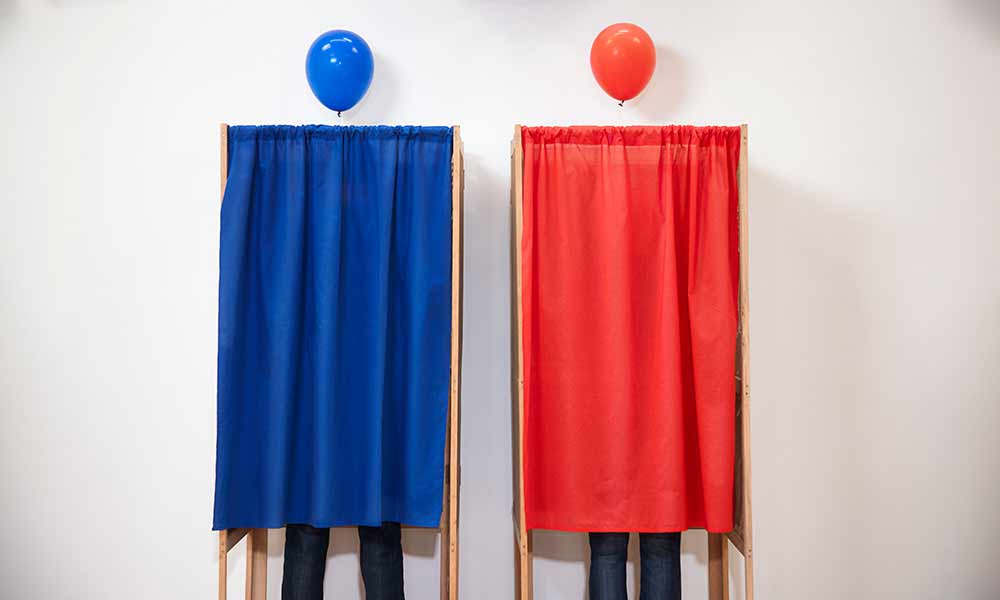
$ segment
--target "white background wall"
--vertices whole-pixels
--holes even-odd
[[[996,569],[1000,496],[1000,244],[994,238],[1000,216],[1000,4],[996,0],[720,2],[557,0],[449,0],[434,2],[255,2],[68,0],[0,0],[0,593],[3,598],[204,599],[215,593],[216,538],[210,531],[213,494],[218,217],[218,123],[461,124],[467,156],[461,597],[494,600],[512,598],[508,314],[508,145],[514,124],[751,124],[751,270],[754,478],[759,599],[994,599],[1000,596],[1000,569]],[[364,35],[376,53],[376,76],[367,99],[340,122],[313,99],[304,79],[304,53],[316,34],[338,26]],[[620,109],[592,81],[587,60],[590,42],[603,26],[621,19],[641,23],[658,43],[658,68],[646,95]],[[537,535],[536,599],[583,599],[585,540],[578,534]],[[436,598],[435,539],[408,538],[407,581],[411,600]],[[359,595],[354,535],[336,533],[327,585],[328,598]],[[705,598],[705,534],[694,531],[684,541],[686,599]],[[279,598],[282,534],[272,532],[269,588]],[[242,577],[232,576],[232,594],[242,589]]]

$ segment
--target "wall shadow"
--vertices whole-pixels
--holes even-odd
[[[586,533],[567,532],[544,530],[536,530],[532,533],[534,557],[554,561],[576,563],[580,566],[579,574],[580,580],[583,584],[583,591],[582,599],[587,600],[588,596],[586,583],[589,569],[589,543]],[[632,558],[632,549],[630,544],[630,561]]]
[[[404,529],[402,533],[402,546],[404,554],[428,558],[434,558],[440,541],[440,532],[436,530],[412,528],[414,529]]]
[[[498,10],[508,14],[516,21],[521,21],[521,18],[511,11],[523,11],[537,14],[537,10],[566,10],[579,11],[589,4],[595,4],[597,0],[467,0],[468,4],[474,5],[473,10],[483,11],[488,10]],[[546,21],[541,19],[537,19],[539,26],[547,26]],[[598,31],[593,33],[596,37]]]
[[[630,104],[647,118],[661,122],[668,122],[673,114],[677,112],[683,101],[686,87],[686,71],[683,59],[677,52],[665,45],[656,45],[656,67],[652,78],[644,91],[634,100],[625,102],[627,108]]]
[[[953,0],[953,9],[967,21],[986,33],[995,44],[1000,44],[1000,3],[996,0]]]
[[[364,97],[356,106],[342,114],[341,118],[337,119],[337,124],[345,124],[382,123],[392,114],[397,101],[400,96],[400,87],[398,73],[395,65],[384,55],[374,52],[374,71],[371,85]]]
[[[17,0],[0,0],[0,35],[3,35],[10,28],[14,27],[17,20]],[[0,42],[5,41],[3,37],[0,37]]]
[[[754,477],[755,555],[782,555],[805,539],[824,540],[824,546],[838,550],[810,563],[810,574],[775,578],[769,590],[774,597],[832,597],[816,593],[814,581],[831,580],[852,572],[849,598],[872,594],[867,577],[878,578],[879,553],[871,547],[881,537],[869,534],[881,527],[868,508],[882,485],[863,465],[872,463],[864,449],[878,448],[881,436],[877,383],[886,345],[885,305],[904,305],[893,278],[897,270],[898,232],[882,223],[878,212],[831,201],[775,174],[750,166],[750,278],[752,426]],[[796,523],[796,527],[767,530],[760,523]],[[795,452],[774,452],[781,447]],[[787,493],[792,484],[797,493]]]
[[[125,4],[125,0],[48,0],[48,3],[56,7],[61,8],[90,5],[101,6],[121,5]]]

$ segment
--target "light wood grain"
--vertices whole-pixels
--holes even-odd
[[[220,126],[220,197],[224,195],[227,181],[228,161],[228,125],[223,122]]]
[[[459,126],[453,126],[452,169],[452,235],[451,270],[452,274],[451,339],[451,370],[446,450],[445,498],[442,519],[441,546],[441,572],[440,591],[442,600],[456,600],[458,593],[458,552],[459,528],[458,521],[460,474],[460,404],[462,317],[462,267],[464,158]]]
[[[450,560],[451,538],[450,534],[449,521],[450,512],[449,507],[451,482],[450,481],[450,469],[447,457],[450,455],[450,432],[451,426],[449,421],[446,427],[445,450],[446,459],[445,464],[442,509],[439,531],[440,550],[439,555],[439,596],[441,600],[448,600],[449,586],[448,578],[450,571],[449,566]]]
[[[709,600],[729,600],[729,579],[728,540],[724,534],[708,533],[708,545],[709,559],[708,566],[709,588]]]
[[[226,600],[227,596],[228,566],[228,552],[236,542],[230,542],[230,532],[222,529],[219,533],[219,550],[218,596],[219,600]],[[220,144],[220,203],[224,195],[227,179],[228,157],[228,125],[222,122],[219,126]]]
[[[247,535],[252,530],[245,528],[241,528],[237,529],[232,529],[226,530],[226,534],[227,546],[226,550],[229,551]]]
[[[748,127],[745,123],[741,128],[741,144],[738,171],[739,201],[740,277],[739,305],[740,379],[738,383],[740,391],[740,432],[742,460],[741,473],[743,484],[742,495],[742,534],[745,578],[746,600],[753,600],[754,591],[752,516],[751,438],[750,431],[751,401],[750,387],[749,298],[748,288],[749,242],[748,135]]]
[[[512,451],[514,463],[514,502],[513,506],[515,533],[515,595],[518,600],[531,600],[533,595],[532,545],[532,533],[526,529],[524,494],[524,467],[523,460],[524,438],[524,373],[522,339],[523,326],[522,293],[522,260],[521,243],[523,231],[523,150],[520,124],[515,126],[511,162],[512,246],[512,329],[511,333],[512,355]]]
[[[219,530],[218,561],[218,600],[226,600],[227,596],[228,566],[228,552],[229,548],[227,540],[227,530]]]
[[[266,600],[266,594],[268,533],[267,529],[254,528],[247,537],[247,552],[246,591],[245,596],[246,600]]]
[[[744,556],[745,600],[754,600],[754,564],[752,534],[752,492],[750,423],[749,312],[748,290],[749,286],[749,247],[748,128],[745,124],[740,127],[740,150],[737,168],[739,253],[739,299],[735,370],[736,387],[735,410],[736,417],[735,430],[736,449],[734,480],[734,529],[724,537]],[[716,575],[711,572],[713,566],[710,562],[709,587],[710,598],[728,597],[728,576],[725,582],[726,589],[718,588]],[[726,596],[718,596],[724,591]]]
[[[731,544],[742,554],[744,553],[744,549],[745,547],[741,531],[735,529],[725,534]],[[737,492],[742,494],[742,488]]]

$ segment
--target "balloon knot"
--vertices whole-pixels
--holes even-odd
[[[624,100],[622,100],[617,104],[621,107],[623,107],[624,103]]]
[[[341,118],[341,111],[337,111],[337,114],[338,118]]]

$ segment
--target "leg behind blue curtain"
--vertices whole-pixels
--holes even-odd
[[[282,600],[323,600],[323,585],[329,540],[329,528],[317,528],[307,525],[289,525],[285,528],[286,535],[281,593]]]
[[[286,534],[281,600],[323,600],[323,588],[330,532],[328,528],[317,528],[307,525],[287,525]],[[403,583],[403,559],[401,543],[401,529],[399,524],[386,522],[380,527],[358,527],[361,569],[367,600],[404,600]]]
[[[404,600],[403,569],[400,523],[384,522],[381,527],[359,527],[361,571],[365,586],[366,600]]]

